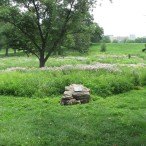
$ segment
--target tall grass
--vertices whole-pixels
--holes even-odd
[[[91,89],[91,94],[96,94],[105,97],[110,95],[117,94],[129,91],[135,88],[135,86],[140,86],[146,83],[146,76],[143,70],[138,72],[142,75],[138,76],[131,71],[130,70],[126,72],[125,71],[119,72],[110,72],[105,70],[91,71],[70,70],[66,70],[64,71],[19,71],[0,73],[0,78],[1,82],[0,87],[0,94],[3,95],[25,96],[30,97],[44,97],[52,95],[59,95],[63,93],[65,86],[75,83],[78,84],[82,84],[86,86]]]
[[[117,94],[125,92],[135,88],[135,86],[141,86],[146,84],[145,70],[140,70],[136,68],[133,74],[132,69],[127,69],[127,71],[117,72],[110,72],[105,70],[91,71],[72,70],[58,71],[59,70],[53,71],[41,71],[34,68],[34,71],[27,71],[27,69],[23,71],[19,71],[7,72],[0,71],[0,94],[3,95],[26,96],[33,97],[43,97],[53,95],[58,95],[63,93],[64,87],[70,84],[74,83],[83,84],[91,89],[91,93],[99,95],[105,97],[113,94]],[[74,56],[62,57],[50,57],[45,66],[50,67],[56,67],[64,65],[90,64],[91,65],[97,62],[106,63],[110,63],[110,64],[114,63],[118,65],[123,64],[128,64],[145,63],[146,54],[142,53],[141,50],[144,44],[107,44],[107,53],[100,53],[100,44],[95,44],[91,46],[89,53],[81,57]],[[26,56],[17,57],[0,58],[0,70],[6,69],[10,67],[18,67],[33,68],[33,67],[37,68],[38,64],[38,60],[32,56],[29,58],[24,57]],[[128,54],[131,54],[131,59],[128,58]]]

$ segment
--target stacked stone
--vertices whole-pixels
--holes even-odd
[[[61,104],[64,105],[70,105],[79,104],[88,103],[90,99],[90,89],[87,88],[82,85],[78,84],[73,84],[69,86],[67,86],[65,87],[65,91],[63,96],[61,100]]]

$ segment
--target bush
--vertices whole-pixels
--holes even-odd
[[[102,42],[100,51],[102,52],[106,52],[106,45],[107,44],[103,43]]]
[[[111,81],[112,93],[113,94],[118,94],[126,92],[132,90],[134,88],[134,84],[133,86],[132,82],[130,82],[130,80],[126,77],[123,76],[123,77],[116,78],[118,77],[114,78],[115,79]]]
[[[141,81],[139,73],[135,71],[134,70],[132,75],[133,79],[133,82],[134,86],[141,86]]]
[[[111,74],[106,74],[108,75],[103,75],[98,78],[93,84],[92,82],[92,87],[90,86],[92,89],[93,94],[96,94],[101,96],[104,97],[110,96],[110,95],[123,93],[131,90],[132,88],[133,90],[133,85],[131,80],[130,80],[129,76],[126,76],[122,75],[122,76]]]
[[[0,76],[1,83],[0,86],[0,94],[3,95],[25,96],[28,97],[46,97],[54,95],[58,95],[63,94],[65,86],[75,83],[78,84],[82,84],[86,86],[91,89],[91,94],[98,95],[105,97],[115,94],[123,93],[133,89],[137,86],[144,85],[146,84],[146,78],[145,71],[143,71],[141,77],[139,74],[130,72],[130,71],[120,73],[118,72],[110,72],[105,70],[91,71],[66,70],[62,71],[40,71],[36,70],[38,71],[26,72],[13,72],[1,73]]]

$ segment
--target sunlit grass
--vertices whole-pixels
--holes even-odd
[[[106,43],[107,49],[106,54],[127,54],[127,55],[129,54],[134,55],[138,54],[142,54],[142,49],[144,48],[144,44],[142,43],[108,43],[107,45]],[[100,51],[100,49],[101,45],[99,44],[95,45],[94,44],[91,48],[90,53],[93,54],[97,53],[97,55]]]
[[[46,63],[46,67],[57,67],[69,65],[75,66],[81,64],[81,66],[87,65],[91,65],[91,69],[97,62],[108,64],[115,64],[116,66],[113,71],[105,68],[95,70],[76,69],[60,70],[38,69],[38,59],[33,56],[27,57],[21,52],[15,56],[12,51],[9,57],[4,57],[4,51],[0,53],[0,136],[0,146],[83,146],[146,146],[146,86],[146,73],[145,75],[146,54],[140,50],[144,47],[144,44],[107,44],[107,52],[103,53],[100,52],[100,44],[92,45],[88,54],[80,54],[76,52],[70,52],[64,56],[51,56]],[[92,98],[89,104],[70,106],[61,106],[59,102],[64,91],[64,87],[73,83],[81,83],[91,89],[91,96]],[[16,67],[20,67],[20,70],[15,70]],[[13,68],[13,71],[8,70],[8,68]],[[135,67],[132,65],[138,65]]]
[[[135,44],[129,43],[131,44],[107,44],[107,52],[103,53],[100,52],[100,44],[95,44],[91,46],[88,54],[79,54],[71,53],[67,54],[63,57],[59,56],[51,56],[46,63],[46,67],[57,67],[65,65],[69,65],[86,64],[94,64],[97,62],[104,63],[108,63],[113,64],[111,63],[124,64],[131,64],[146,63],[146,53],[142,52],[141,50],[144,46],[144,44]],[[0,60],[0,70],[12,67],[18,67],[35,68],[33,67],[38,68],[39,64],[39,63],[38,59],[34,56],[27,57],[26,55],[19,54],[16,55],[18,56],[14,56],[10,55],[10,56],[5,58],[4,56],[2,57],[1,55]],[[1,53],[3,54],[5,52],[0,52]],[[130,57],[129,59],[129,55],[130,53]],[[81,55],[82,57],[79,56]]]
[[[0,130],[0,145],[22,145],[26,146],[31,145],[39,146],[46,145],[51,145],[55,146],[62,145],[66,146],[69,145],[75,146],[78,145],[82,145],[86,146],[90,145],[95,146],[109,146],[113,145],[124,146],[126,145],[131,146],[135,146],[146,145],[146,113],[145,115],[146,107],[146,87],[142,90],[136,91],[132,91],[128,93],[110,97],[105,99],[96,96],[92,97],[94,99],[88,104],[83,105],[67,106],[61,106],[59,103],[60,97],[40,99],[17,98],[13,97],[1,97],[1,104],[0,109],[1,113]]]

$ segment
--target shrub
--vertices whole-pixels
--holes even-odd
[[[106,45],[107,44],[103,43],[102,42],[100,51],[102,52],[106,52],[107,48],[106,49]]]
[[[135,71],[133,71],[132,75],[133,79],[132,77],[133,81],[134,86],[141,86],[141,81],[139,73]]]
[[[14,72],[0,73],[0,81],[1,79],[0,88],[0,94],[3,95],[25,96],[28,97],[46,97],[54,95],[58,95],[63,94],[65,86],[75,83],[78,84],[82,84],[86,86],[91,89],[91,94],[95,95],[99,95],[103,97],[106,97],[115,94],[123,93],[133,89],[137,86],[144,85],[146,84],[146,78],[145,71],[143,71],[141,76],[137,73],[132,73],[128,70],[127,72],[110,72],[105,70],[91,71],[68,70],[60,71],[40,71],[36,70],[38,71],[20,72]]]
[[[116,78],[118,77],[114,78],[115,79],[111,81],[112,93],[114,94],[118,94],[126,92],[132,90],[134,87],[132,83],[133,82],[129,82],[131,81],[127,78],[123,76],[123,77]]]
[[[133,85],[131,81],[128,76],[124,76],[124,75],[122,76],[111,74],[107,75],[99,76],[101,77],[97,79],[99,80],[96,80],[96,86],[95,84],[93,88],[92,86],[92,89],[94,93],[95,94],[99,95],[103,97],[106,97],[114,94],[118,94],[126,92],[132,89],[133,89]]]

